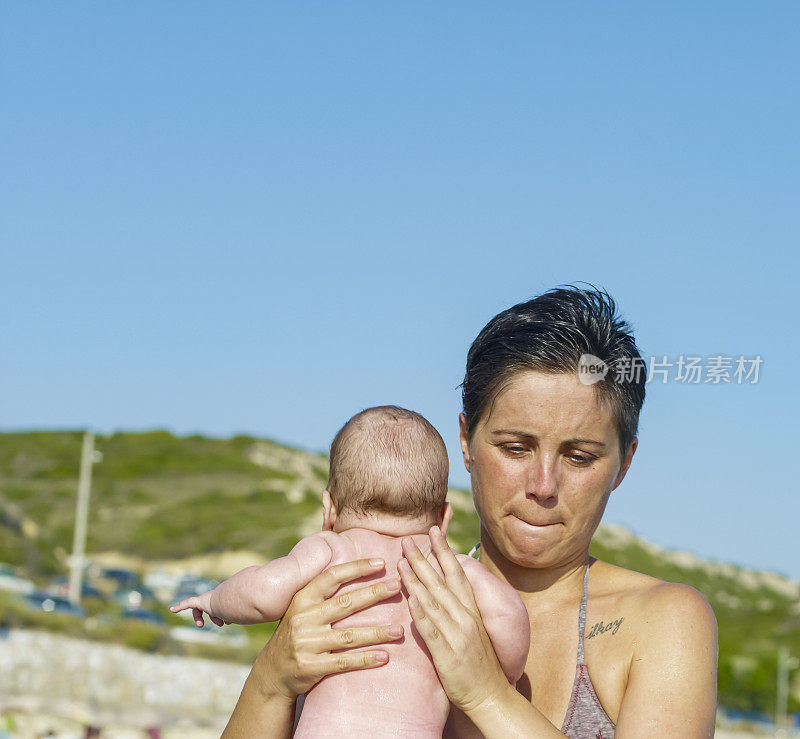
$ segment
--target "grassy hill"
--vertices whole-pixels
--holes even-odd
[[[172,560],[242,550],[269,559],[285,554],[300,537],[321,528],[321,492],[327,479],[327,457],[248,436],[217,440],[201,436],[178,437],[166,431],[119,433],[96,437],[95,446],[103,460],[94,465],[87,553],[114,553],[141,561]],[[800,585],[773,573],[755,572],[659,548],[618,527],[600,527],[592,546],[593,556],[670,581],[686,583],[700,590],[714,607],[720,629],[720,704],[743,710],[772,710],[775,695],[777,648],[786,644],[794,655],[800,655]],[[43,584],[49,576],[66,573],[66,558],[71,548],[82,432],[0,433],[0,561],[16,565],[30,578]],[[478,523],[467,491],[450,490],[454,513],[449,538],[455,548],[465,553],[478,538]],[[162,642],[141,627],[138,640],[143,648],[153,648]],[[800,711],[800,686],[795,680],[790,710]]]

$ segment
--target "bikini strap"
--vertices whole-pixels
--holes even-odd
[[[587,565],[585,573],[581,603],[579,615],[579,625],[578,629],[579,633],[577,660],[578,665],[584,665],[584,636],[586,617],[588,589],[589,569],[589,565]]]

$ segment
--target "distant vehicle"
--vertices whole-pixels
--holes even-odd
[[[179,587],[182,589],[194,589],[197,594],[205,592],[216,587],[219,583],[200,576],[192,575],[184,575],[179,582]]]
[[[52,580],[49,587],[49,591],[57,595],[64,597],[68,597],[69,593],[69,580],[65,577],[59,576]],[[104,598],[104,595],[96,588],[87,582],[83,582],[81,588],[81,597]]]
[[[123,612],[122,618],[127,619],[135,619],[159,625],[166,623],[164,619],[160,614],[144,609],[134,608],[136,609],[129,609]]]
[[[25,600],[31,608],[49,613],[60,613],[83,618],[86,616],[84,609],[79,606],[73,604],[65,598],[42,592],[35,592],[26,596]]]
[[[87,583],[83,583],[81,589],[81,596],[84,597],[100,598],[101,599],[105,597],[98,589]]]
[[[117,568],[105,569],[101,572],[101,577],[112,580],[115,582],[118,589],[134,589],[138,584],[140,579],[137,574],[129,570]]]
[[[183,600],[190,597],[202,594],[215,588],[219,583],[197,576],[187,576],[182,577],[179,583],[173,598],[176,601]]]
[[[33,593],[36,588],[35,584],[31,581],[18,576],[15,569],[11,566],[6,564],[0,564],[0,590],[23,594]]]

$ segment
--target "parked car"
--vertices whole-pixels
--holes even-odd
[[[134,619],[144,621],[159,625],[165,624],[164,618],[159,614],[146,609],[136,608],[126,610],[122,614],[122,618],[127,619]]]
[[[184,575],[179,582],[178,589],[185,590],[193,590],[195,594],[200,594],[216,587],[219,583],[197,575]]]
[[[52,593],[64,597],[69,597],[69,579],[60,575],[52,580],[48,589]],[[103,594],[96,588],[90,584],[84,581],[81,587],[81,597],[104,598]]]
[[[116,589],[132,589],[136,588],[140,580],[139,575],[129,570],[118,568],[111,568],[102,570],[101,577],[105,579],[112,580],[116,585]]]
[[[62,597],[42,592],[34,592],[26,596],[25,599],[29,607],[49,613],[60,613],[84,618],[86,614],[83,608],[73,604],[67,599]]]
[[[219,583],[207,579],[202,577],[191,575],[186,575],[180,581],[174,595],[172,600],[176,602],[193,596],[200,595],[215,588]]]
[[[24,594],[28,594],[34,592],[36,588],[35,584],[31,581],[17,575],[15,568],[6,564],[0,564],[0,590]]]

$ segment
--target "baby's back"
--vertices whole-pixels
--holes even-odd
[[[405,593],[402,589],[399,594],[335,623],[334,628],[373,626],[401,624],[405,634],[399,641],[379,645],[389,654],[388,664],[374,669],[353,671],[324,677],[307,695],[295,736],[315,738],[353,736],[359,731],[368,732],[371,739],[398,737],[440,738],[449,712],[449,702],[442,688],[426,646],[413,627]],[[476,561],[458,555],[475,592],[477,601],[504,668],[513,661],[512,671],[524,669],[529,642],[527,614],[516,591],[490,574]],[[385,572],[347,584],[337,592],[342,593],[361,587],[365,584],[398,577],[397,565],[402,556],[401,537],[385,535],[359,527],[328,538],[334,553],[329,566],[366,557],[382,557],[386,563]],[[501,619],[511,619],[501,630],[508,634],[510,625],[517,634],[503,644],[496,643],[492,632],[498,631],[497,617],[489,611],[495,611]],[[424,553],[430,551],[430,541],[425,533],[410,536]],[[428,559],[437,571],[442,574],[434,557]],[[373,650],[369,647],[355,651]]]

